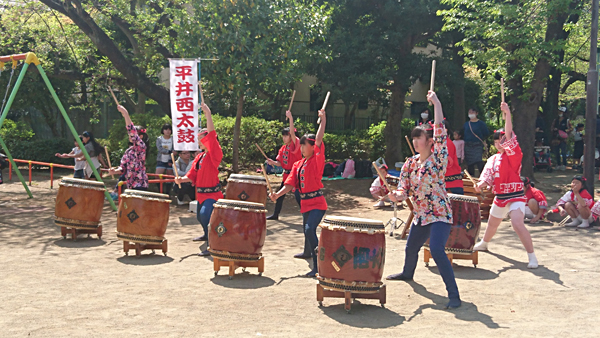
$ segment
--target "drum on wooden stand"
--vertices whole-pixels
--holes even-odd
[[[71,178],[63,178],[60,183],[55,206],[55,224],[61,227],[61,234],[66,240],[66,235],[70,233],[74,241],[79,233],[97,234],[100,239],[102,235],[102,226],[100,222],[104,201],[104,193],[106,189],[104,183],[95,181]]]
[[[226,198],[229,200],[239,200],[249,202],[259,203],[266,205],[268,195],[267,192],[267,184],[266,179],[262,176],[250,175],[232,174],[228,179],[226,190]]]
[[[399,184],[399,177],[393,176],[389,174],[387,174],[385,178],[386,178],[386,182],[389,184],[392,189],[397,189],[397,188]]]
[[[123,241],[124,254],[128,255],[129,249],[136,249],[136,255],[140,255],[142,250],[149,249],[161,249],[166,256],[168,246],[167,241],[164,237],[168,223],[171,200],[168,195],[131,189],[127,189],[121,196],[117,214],[117,237]]]
[[[360,298],[379,299],[382,307],[386,300],[385,285],[381,282],[385,260],[385,227],[382,221],[339,216],[326,216],[319,226],[321,231],[318,249],[318,272],[317,299],[322,306],[323,297],[330,297],[345,298],[345,309],[350,312],[351,298]]]
[[[445,251],[451,262],[455,259],[462,259],[471,260],[475,267],[478,263],[478,252],[472,250],[477,241],[481,225],[481,220],[479,200],[475,197],[453,194],[448,193],[448,196],[451,202],[451,207],[453,219],[453,223],[450,234],[445,246]],[[425,262],[427,266],[431,255],[429,249],[429,239],[425,244]]]
[[[208,240],[209,244],[209,251],[213,257],[215,276],[222,266],[229,266],[229,279],[233,277],[236,267],[257,267],[260,276],[264,270],[264,259],[262,255],[262,249],[266,236],[266,214],[267,210],[263,204],[236,200],[220,199],[215,204],[210,220]]]

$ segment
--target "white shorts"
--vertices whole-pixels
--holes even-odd
[[[533,219],[535,216],[531,210],[528,206],[525,206],[524,217],[527,219]]]
[[[525,202],[512,202],[505,205],[507,206],[502,207],[498,206],[494,202],[490,210],[490,215],[501,219],[505,218],[509,213],[515,210],[520,210],[525,216]]]

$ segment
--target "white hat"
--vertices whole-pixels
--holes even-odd
[[[565,112],[567,111],[567,108],[565,107],[561,107],[557,109],[560,111]]]

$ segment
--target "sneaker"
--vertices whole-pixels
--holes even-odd
[[[312,278],[316,277],[316,275],[318,271],[315,269],[312,270],[306,274],[304,275],[307,277]]]
[[[300,254],[296,254],[292,257],[299,259],[306,259],[311,258],[311,256],[309,253],[308,255],[304,253],[298,253]]]
[[[184,201],[179,200],[179,198],[176,198],[178,206],[179,205],[184,205],[187,203]]]
[[[109,194],[113,201],[114,201],[118,200],[118,196],[119,197],[117,193],[113,192],[112,192]]]
[[[446,305],[446,309],[454,309],[460,307],[462,303],[460,299],[450,299],[449,303]]]
[[[378,202],[373,205],[373,207],[379,208],[384,207],[385,207],[385,202],[382,200]]]
[[[199,254],[198,252],[198,256],[199,256],[203,257],[211,255],[209,254],[211,253],[207,250],[205,250],[201,251]]]
[[[401,273],[396,273],[398,274],[393,274],[386,277],[387,280],[396,280],[411,281],[414,279],[412,278],[407,277]]]
[[[534,269],[538,268],[538,263],[537,259],[535,255],[535,253],[528,253],[529,262],[527,266],[527,268],[532,269]]]
[[[276,214],[272,214],[274,215],[267,216],[266,219],[269,220],[278,220],[278,215]]]
[[[192,240],[194,241],[207,241],[207,237],[206,235],[202,235],[204,236],[196,237]]]

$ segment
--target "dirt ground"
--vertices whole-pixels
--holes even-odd
[[[166,337],[242,337],[259,336],[282,337],[336,337],[347,336],[382,337],[397,336],[502,337],[506,336],[593,337],[599,335],[597,325],[600,307],[600,260],[598,256],[600,241],[598,227],[582,230],[561,228],[555,223],[543,223],[529,226],[540,265],[536,270],[526,269],[527,255],[508,222],[504,222],[491,244],[489,253],[481,253],[476,269],[469,261],[455,261],[454,268],[463,304],[458,310],[445,310],[446,290],[433,261],[427,268],[420,258],[414,282],[387,282],[387,303],[384,309],[374,300],[356,300],[349,315],[344,311],[343,300],[326,298],[321,308],[316,301],[316,280],[302,277],[309,269],[309,261],[291,258],[302,249],[301,217],[293,199],[288,197],[279,221],[269,221],[267,237],[263,251],[266,261],[264,274],[260,278],[252,267],[243,273],[238,269],[234,280],[228,280],[225,268],[215,278],[211,258],[197,256],[198,244],[190,240],[203,232],[194,215],[184,206],[172,205],[166,237],[169,242],[168,256],[147,254],[139,258],[123,255],[121,240],[116,239],[116,216],[106,202],[102,218],[105,233],[101,240],[82,236],[75,242],[61,238],[59,228],[53,224],[55,189],[49,189],[48,174],[37,174],[31,189],[35,198],[29,200],[17,178],[0,186],[0,263],[2,270],[0,281],[0,328],[4,337],[123,336]],[[325,181],[326,198],[330,206],[327,214],[377,219],[387,222],[393,214],[392,209],[374,210],[368,191],[371,180]],[[575,171],[539,173],[537,186],[546,192],[551,205],[558,199]],[[384,275],[400,272],[403,264],[405,240],[387,236],[387,249]],[[400,210],[399,216],[406,220],[408,211]],[[275,204],[268,202],[271,211]]]

